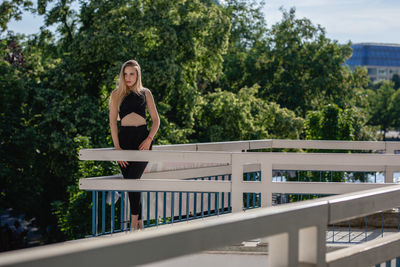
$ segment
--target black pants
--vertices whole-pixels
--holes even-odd
[[[146,125],[139,126],[120,126],[119,139],[120,147],[124,150],[138,150],[139,145],[147,138],[149,132]],[[127,179],[140,179],[148,163],[149,162],[128,161],[129,165],[126,167],[120,167],[123,177]],[[131,212],[132,215],[138,215],[138,219],[141,220],[142,218],[141,192],[129,192],[129,197]],[[150,149],[150,151],[152,147],[152,143]]]

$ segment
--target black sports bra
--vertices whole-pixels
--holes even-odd
[[[120,105],[119,112],[120,121],[121,120],[127,115],[133,112],[136,113],[146,119],[146,115],[145,111],[146,103],[145,92],[144,92],[140,94],[136,94],[135,92],[131,91],[122,101]]]

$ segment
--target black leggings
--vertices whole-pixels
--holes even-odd
[[[138,150],[139,145],[147,138],[149,132],[146,125],[139,126],[120,126],[119,139],[120,147],[125,150]],[[140,179],[148,163],[149,162],[128,161],[129,165],[126,167],[120,167],[123,177],[127,179]],[[138,219],[141,220],[142,218],[141,192],[129,192],[129,197],[131,212],[132,215],[138,215]],[[150,149],[150,151],[152,147],[152,143]]]

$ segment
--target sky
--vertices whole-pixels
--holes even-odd
[[[398,18],[400,13],[400,0],[265,0],[265,5],[263,9],[267,23],[270,26],[281,20],[282,14],[279,8],[282,7],[288,10],[292,7],[296,7],[296,15],[299,19],[305,17],[311,20],[313,24],[319,24],[325,28],[327,36],[331,39],[337,40],[341,43],[346,43],[350,41],[354,43],[366,42],[383,43],[395,43],[400,44],[400,18]],[[33,34],[38,32],[41,25],[43,25],[43,19],[39,16],[24,13],[22,21],[13,21],[9,23],[9,29],[17,33]]]
[[[266,5],[263,10],[265,14],[265,18],[269,26],[277,22],[281,19],[281,13],[278,8],[282,7],[288,10],[292,7],[296,7],[296,17],[301,18],[305,17],[311,20],[315,24],[319,24],[325,28],[328,38],[337,40],[341,43],[346,43],[350,41],[353,43],[367,42],[382,43],[395,43],[400,44],[400,0],[278,0],[265,0]]]

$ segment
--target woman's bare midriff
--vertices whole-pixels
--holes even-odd
[[[144,125],[146,124],[146,120],[141,116],[136,113],[132,112],[124,117],[121,121],[121,126],[139,126]]]

